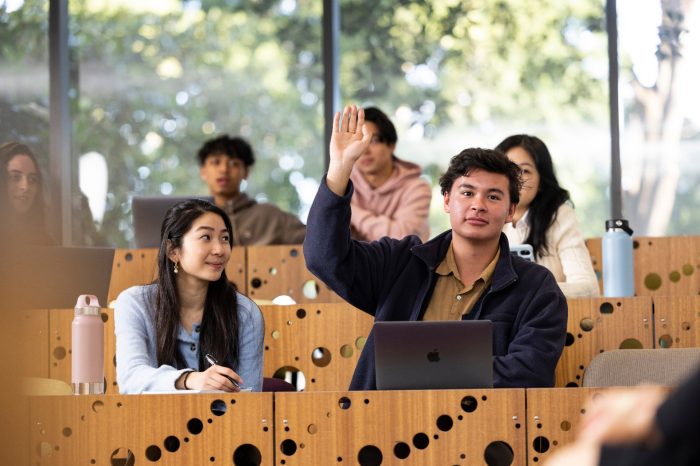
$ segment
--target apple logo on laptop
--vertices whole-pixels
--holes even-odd
[[[436,347],[433,351],[429,351],[427,354],[427,358],[429,362],[439,362],[440,360],[440,354]]]

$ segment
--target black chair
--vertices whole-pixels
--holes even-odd
[[[262,388],[262,392],[294,392],[296,391],[295,387],[291,384],[281,379],[273,377],[264,377],[263,382]]]

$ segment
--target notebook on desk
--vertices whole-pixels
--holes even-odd
[[[136,248],[156,248],[160,246],[160,229],[166,213],[172,206],[183,201],[191,199],[202,199],[212,201],[205,196],[134,196],[132,200],[132,216],[134,232],[134,242]]]
[[[375,350],[375,364],[377,388],[381,390],[398,389],[432,389],[487,388],[492,387],[492,322],[487,320],[467,321],[416,321],[376,322],[373,326]]]

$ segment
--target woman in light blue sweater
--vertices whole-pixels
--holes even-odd
[[[262,390],[262,383],[264,322],[259,308],[249,299],[236,291],[235,285],[228,281],[225,270],[232,248],[231,226],[229,218],[221,209],[206,201],[192,199],[175,205],[167,212],[161,228],[161,242],[158,257],[158,274],[154,284],[129,288],[119,295],[115,308],[117,382],[122,394],[181,389],[238,391],[242,389]]]

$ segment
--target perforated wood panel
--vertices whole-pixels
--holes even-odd
[[[598,388],[557,388],[553,389],[527,389],[527,458],[530,465],[542,463],[558,448],[574,441],[576,436],[577,430],[584,415],[587,402],[593,393],[602,391]]]
[[[155,279],[157,272],[157,264],[158,248],[145,248],[143,249],[119,249],[115,250],[114,260],[108,298],[110,303],[124,290],[132,286],[151,283]],[[226,273],[229,280],[235,283],[241,293],[246,294],[246,253],[244,247],[234,247],[228,264],[226,268]],[[102,303],[105,307],[109,303]]]
[[[202,465],[209,464],[244,465],[254,464],[273,465],[273,428],[272,393],[245,393],[236,395],[223,394],[122,396],[116,395],[94,396],[40,397],[30,399],[30,465],[99,465],[122,464]]]
[[[647,237],[635,238],[635,289],[637,295],[672,295],[677,296],[696,295],[700,294],[700,240],[700,236],[678,236],[676,237],[661,237],[657,238]]]
[[[49,376],[49,351],[48,347],[49,323],[49,314],[47,309],[16,311],[13,316],[17,328],[13,333],[16,338],[12,346],[15,350],[15,356],[18,360],[18,367],[22,370],[21,376],[32,377],[41,377],[45,378]]]
[[[562,387],[580,386],[583,378],[583,372],[595,355],[611,349],[628,348],[653,348],[652,302],[650,297],[636,297],[632,298],[580,298],[567,300],[569,309],[568,316],[566,345],[556,370],[556,386]]]
[[[145,248],[143,249],[116,249],[115,252],[108,297],[110,303],[117,298],[122,291],[132,286],[139,285],[143,285],[153,281],[157,272],[157,259],[158,249],[152,248]],[[106,307],[109,303],[101,303]]]
[[[634,250],[635,294],[639,296],[661,296],[666,295],[683,296],[700,294],[700,240],[700,236],[675,236],[671,237],[633,237]],[[586,241],[597,275],[602,277],[602,244],[600,238],[593,238]],[[601,280],[601,290],[603,289]]]
[[[270,301],[279,296],[284,295],[290,296],[296,303],[309,302],[342,302],[344,301],[306,269],[301,245],[293,246],[247,246],[247,266],[248,296],[258,302]]]
[[[588,238],[584,241],[591,257],[593,268],[598,279],[599,290],[603,291],[602,270],[603,265],[602,260],[602,242],[601,238]]]
[[[227,278],[235,284],[239,292],[243,294],[247,294],[246,261],[246,251],[244,247],[236,246],[232,250],[230,259],[226,267],[226,272]]]
[[[304,377],[306,391],[344,390],[348,388],[361,350],[372,327],[373,317],[347,304],[335,303],[306,304],[291,306],[262,305],[261,309],[265,320],[264,359],[264,375],[269,377],[275,375],[282,378],[285,372],[301,372]]]
[[[525,465],[525,391],[520,389],[476,390],[390,391],[329,393],[277,393],[275,397],[275,418],[278,464],[293,465],[330,465],[335,464],[366,465],[389,464],[416,465],[485,465],[485,455],[497,455],[504,460],[512,456],[512,465]],[[511,464],[510,462],[494,462],[488,464]]]
[[[672,297],[653,297],[655,316],[655,334],[656,338],[655,347],[660,348],[683,348],[700,347],[700,296],[676,296]]]
[[[71,331],[74,309],[51,309],[49,313],[49,377],[71,383],[71,356],[72,348],[71,341],[72,335]],[[115,357],[116,345],[114,331],[114,310],[109,308],[103,308],[101,314],[104,325],[104,358],[105,394],[119,394],[116,378],[116,361]]]

